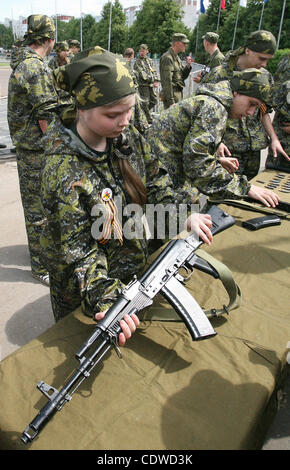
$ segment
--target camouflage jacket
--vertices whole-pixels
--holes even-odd
[[[162,86],[162,90],[167,102],[174,105],[174,89],[178,89],[180,91],[184,88],[185,84],[185,79],[189,76],[191,69],[185,65],[184,67],[179,56],[170,48],[167,52],[162,55],[160,61],[160,77]]]
[[[159,81],[158,75],[154,67],[153,60],[147,57],[141,58],[143,57],[138,57],[135,61],[133,69],[139,87],[140,86],[150,86],[152,87],[154,82]]]
[[[237,63],[239,55],[243,54],[244,50],[243,48],[239,48],[239,49],[228,52],[225,57],[221,64],[216,67],[209,72],[204,79],[202,83],[216,83],[223,80],[228,80],[233,77],[233,72],[239,70],[237,67]],[[271,85],[273,85],[274,81],[272,75],[265,69],[261,69],[268,74],[268,78]]]
[[[48,223],[41,240],[45,262],[50,272],[68,279],[74,278],[79,287],[83,312],[89,316],[108,307],[116,297],[119,288],[131,279],[134,274],[139,274],[146,263],[148,251],[147,242],[142,232],[139,238],[129,234],[133,231],[132,211],[125,215],[124,208],[130,201],[124,187],[117,160],[113,153],[117,151],[114,141],[109,141],[110,150],[106,152],[96,152],[89,148],[71,129],[53,124],[46,133],[47,148],[45,164],[42,175],[42,200]],[[168,175],[164,172],[158,173],[158,162],[156,158],[151,158],[148,145],[132,125],[127,131],[130,145],[133,151],[128,158],[131,164],[142,179],[147,189],[147,203],[166,203],[174,201],[174,194],[170,186]],[[128,236],[124,236],[122,246],[114,234],[105,245],[99,243],[97,230],[99,207],[104,208],[102,193],[105,189],[112,191],[112,199],[121,201],[118,207],[118,217]]]
[[[210,57],[208,62],[208,66],[211,70],[212,69],[220,65],[224,59],[225,57],[219,49],[218,47]]]
[[[273,121],[273,125],[274,129],[285,152],[290,156],[290,134],[286,132],[283,128],[283,124],[290,123],[290,79],[283,82],[277,82],[277,87],[274,94],[276,112]],[[285,171],[289,172],[290,164],[284,157],[284,156],[280,154],[276,157],[274,157],[270,146],[269,150],[266,163],[266,168],[271,168],[278,169],[281,171]],[[289,76],[289,70],[284,76]],[[282,81],[282,73],[280,77]]]
[[[238,120],[229,118],[227,124],[227,129],[224,136],[223,141],[228,147],[233,155],[243,153],[249,151],[259,151],[269,145],[269,139],[260,119],[260,113],[258,109],[253,116],[248,116]],[[239,55],[243,53],[243,48],[228,52],[222,64],[211,70],[203,79],[203,84],[210,83],[217,83],[220,81],[229,79],[233,76],[233,72],[237,69],[237,62]],[[266,69],[262,69],[268,73],[268,77],[271,84],[275,83],[272,76]],[[272,108],[267,107],[267,111],[268,113],[272,112]]]
[[[32,49],[28,47],[23,47],[18,50],[18,53],[11,65],[13,69],[9,80],[8,91],[8,109],[7,114],[10,133],[12,141],[15,146],[25,150],[31,150],[36,151],[43,150],[42,133],[38,121],[43,120],[50,122],[55,119],[59,104],[57,92],[54,85],[51,69],[46,64],[43,58]]]
[[[281,127],[284,123],[290,123],[290,79],[281,83],[277,89],[276,94],[275,104],[276,110],[275,115],[273,121],[273,126],[284,149],[289,156],[290,152],[290,135],[285,132]],[[290,165],[290,163],[286,164]]]
[[[279,90],[282,84],[286,82],[286,81],[290,81],[290,54],[285,54],[282,58],[278,64],[276,72],[274,78],[274,98],[273,96],[274,105],[275,109],[280,109],[281,107],[281,102],[283,103],[285,100],[283,95],[283,93],[281,97],[280,90]]]
[[[221,141],[226,128],[226,124],[233,97],[228,81],[224,81],[217,84],[209,84],[200,86],[197,95],[181,101],[162,113],[159,117],[154,120],[152,125],[148,132],[149,141],[153,154],[157,155],[163,167],[168,170],[169,174],[173,181],[175,190],[179,192],[184,199],[191,196],[198,190],[207,195],[212,195],[218,198],[238,198],[247,194],[250,188],[246,177],[228,173],[217,160],[215,153],[217,147]]]

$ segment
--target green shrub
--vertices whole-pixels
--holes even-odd
[[[269,60],[267,66],[267,70],[273,75],[274,75],[277,69],[278,64],[284,55],[290,54],[290,49],[282,49],[277,51],[276,51],[273,58]]]

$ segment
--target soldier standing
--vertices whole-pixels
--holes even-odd
[[[125,60],[128,62],[128,66],[133,79],[136,90],[138,90],[138,84],[135,72],[133,66],[133,61],[135,54],[134,49],[132,48],[126,48],[123,55]]]
[[[75,54],[76,55],[79,51],[80,53],[81,45],[79,41],[74,39],[67,40],[69,48],[69,52],[68,56],[70,60],[71,61]]]
[[[182,100],[183,96],[183,89],[185,85],[185,79],[189,76],[191,69],[191,57],[186,57],[186,65],[184,66],[178,54],[184,52],[189,41],[184,33],[174,33],[172,39],[172,44],[168,51],[161,56],[160,63],[160,74],[162,89],[162,96],[165,109]]]
[[[196,76],[192,79],[197,83],[200,82],[207,72],[221,64],[225,57],[220,50],[217,44],[218,43],[219,35],[214,32],[207,32],[202,38],[205,51],[210,55],[210,57],[206,65],[207,65],[206,70],[201,72]]]
[[[141,44],[139,51],[139,56],[136,60],[133,67],[137,83],[138,83],[138,91],[141,98],[141,105],[143,109],[149,124],[153,123],[150,111],[157,103],[157,98],[155,90],[158,86],[159,80],[158,75],[155,69],[152,59],[147,57],[148,50],[148,46],[145,44]]]
[[[228,119],[227,127],[219,153],[220,156],[231,156],[237,158],[239,162],[239,172],[246,175],[250,179],[254,177],[259,171],[260,163],[261,150],[268,147],[270,139],[274,157],[279,151],[288,161],[289,158],[283,149],[275,132],[269,115],[272,111],[271,102],[267,107],[263,107],[256,111],[255,116],[248,116],[238,120]],[[253,67],[263,70],[268,75],[271,85],[273,85],[273,77],[264,67],[266,68],[268,60],[272,58],[276,49],[276,41],[272,33],[268,31],[261,30],[251,33],[245,42],[245,45],[227,54],[222,64],[209,72],[203,79],[203,83],[216,83],[222,80],[231,79],[235,70],[245,70],[246,68]]]
[[[53,21],[45,15],[30,15],[27,21],[27,32],[24,37],[23,47],[20,48],[15,60],[11,65],[13,69],[9,80],[8,91],[8,122],[12,141],[16,148],[17,165],[22,203],[23,207],[31,262],[32,276],[47,285],[49,281],[48,273],[42,264],[40,243],[39,238],[45,224],[45,219],[40,197],[41,168],[44,149],[43,136],[49,123],[55,118],[58,105],[58,95],[53,84],[52,71],[46,64],[44,58],[49,55],[55,44],[55,27]]]
[[[50,60],[48,64],[51,69],[54,69],[59,67],[63,65],[67,65],[70,61],[69,56],[68,58],[69,52],[69,47],[66,41],[56,43],[54,48],[56,53],[56,55]]]

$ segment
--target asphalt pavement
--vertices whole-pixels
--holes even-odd
[[[54,324],[54,320],[50,303],[49,288],[37,282],[31,275],[30,264],[24,220],[19,189],[16,159],[14,154],[10,152],[13,147],[10,137],[7,121],[7,84],[10,73],[9,65],[5,68],[0,68],[0,143],[5,144],[6,148],[0,150],[0,209],[1,219],[0,242],[0,292],[1,296],[0,311],[0,360],[4,358],[22,346],[38,336],[48,328]],[[263,450],[290,450],[290,380],[289,375],[283,389],[278,393],[279,410],[264,443]]]

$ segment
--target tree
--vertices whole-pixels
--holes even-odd
[[[7,28],[2,24],[0,24],[0,47],[4,48],[5,49],[11,49],[12,46],[14,42],[14,39],[11,26]]]
[[[116,53],[124,53],[125,45],[127,34],[126,19],[125,14],[121,5],[119,1],[115,0],[114,4],[112,4],[111,30],[110,47],[110,51]],[[94,32],[91,38],[93,45],[98,45],[108,50],[110,15],[111,1],[104,5],[104,6],[101,14],[102,18],[96,25]]]
[[[129,31],[129,41],[126,47],[133,47],[137,52],[141,43],[146,43],[148,46],[151,53],[161,54],[167,50],[170,44],[173,33],[180,32],[189,35],[189,31],[182,21],[182,10],[180,5],[173,0],[144,0],[141,9],[137,14],[136,20],[131,27]]]
[[[221,11],[218,32],[217,29],[217,23],[220,0],[212,0],[210,5],[205,14],[200,15],[199,24],[193,30],[190,41],[190,46],[192,51],[197,50],[195,60],[203,64],[206,56],[204,51],[202,37],[207,31],[216,31],[220,35],[219,46],[224,53],[232,49],[235,26],[239,4],[239,0],[226,0],[226,9]],[[259,29],[262,8],[264,0],[248,0],[246,8],[240,6],[234,47],[237,48],[243,44],[246,38],[250,33]],[[282,9],[284,0],[270,0],[264,6],[264,11],[262,21],[261,29],[271,31],[277,40],[278,37]],[[290,27],[290,9],[286,2],[283,24],[279,46],[280,49],[286,48],[290,45],[287,40],[287,33]],[[196,48],[196,40],[198,48]]]
[[[96,32],[98,23],[97,23],[92,15],[87,15],[83,18],[82,23],[83,50],[84,49],[86,49],[92,46],[92,38]]]
[[[67,23],[66,24],[65,36],[63,40],[75,39],[80,41],[80,20],[79,18],[76,18],[72,19]]]

